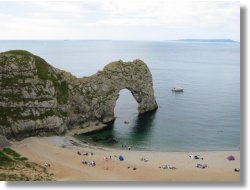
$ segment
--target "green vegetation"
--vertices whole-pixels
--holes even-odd
[[[88,90],[85,92],[85,97],[88,98],[84,101],[92,101],[92,100],[94,97],[94,93]]]
[[[29,160],[25,157],[23,157],[19,154],[10,148],[5,148],[2,150],[0,150],[0,169],[2,168],[9,169],[13,168],[19,161],[22,161]]]
[[[50,67],[48,63],[43,59],[38,56],[34,55],[31,53],[27,51],[23,50],[12,50],[4,52],[0,53],[2,54],[6,54],[19,55],[24,56],[23,62],[25,62],[25,60],[31,56],[35,59],[35,61],[37,69],[37,73],[39,78],[44,80],[48,80],[50,79],[49,74],[49,67]]]
[[[7,154],[15,158],[15,157],[19,157],[22,156],[10,148],[4,148],[2,151]]]
[[[35,58],[36,65],[38,77],[43,80],[50,80],[52,81],[57,93],[57,100],[59,104],[66,104],[68,100],[68,86],[66,82],[67,81],[64,81],[60,82],[59,79],[61,80],[62,78],[62,76],[58,74],[56,77],[52,75],[49,73],[50,67],[50,66],[46,61],[41,58],[37,56],[34,56]]]
[[[33,54],[25,50],[11,50],[9,51],[3,52],[0,54],[11,54],[18,55],[29,56],[33,55]]]
[[[48,98],[44,97],[38,98],[39,97],[35,98],[25,98],[21,97],[21,94],[19,94],[12,93],[4,95],[7,97],[8,101],[21,102],[25,103],[29,102],[33,102],[37,100],[39,102],[48,101],[52,100],[52,98]],[[0,96],[0,101],[4,101],[4,100],[2,96]]]
[[[0,127],[4,127],[9,128],[15,121],[22,120],[31,120],[35,121],[44,119],[51,116],[57,116],[61,118],[67,117],[67,112],[61,110],[56,108],[50,108],[43,110],[46,108],[37,108],[39,114],[34,113],[29,106],[25,107],[29,103],[32,107],[32,103],[36,101],[39,104],[44,105],[40,102],[53,100],[56,97],[58,104],[67,104],[69,96],[68,87],[67,81],[63,80],[65,76],[63,72],[54,72],[53,68],[43,59],[27,51],[21,50],[12,50],[6,52],[0,53],[0,60],[1,68],[7,68],[2,70],[0,81],[0,87],[5,90],[0,93],[0,102],[13,102],[13,105],[8,105],[5,107],[1,107],[0,114]],[[50,90],[44,89],[48,86],[47,80],[51,81],[55,89],[55,97],[51,97],[52,95]],[[30,96],[34,98],[24,98],[25,94],[21,91],[24,89],[29,93],[36,93],[36,95]],[[21,161],[25,160],[27,158],[21,157],[15,157],[16,160]],[[40,80],[32,82],[32,80],[36,80],[36,76]],[[32,67],[32,59],[34,64]]]
[[[4,148],[2,151],[13,158],[15,160],[23,161],[28,159],[25,157],[23,157],[19,154],[10,148]]]
[[[1,81],[4,86],[9,86],[14,85],[18,83],[18,79],[20,78],[2,78]]]
[[[52,81],[56,91],[56,95],[58,103],[61,104],[67,104],[69,95],[68,90],[68,85],[66,81],[63,81],[63,74],[52,74],[52,68],[45,60],[38,56],[34,55],[31,53],[27,51],[23,50],[12,50],[6,52],[0,53],[1,54],[10,54],[14,55],[13,58],[16,55],[21,55],[22,57],[18,59],[18,64],[19,64],[25,67],[26,63],[27,65],[27,60],[30,60],[31,55],[34,58],[37,71],[38,78],[42,80],[48,80]],[[19,83],[18,80],[23,78],[23,82],[26,77],[20,75],[12,78],[1,78],[1,85],[2,87],[11,86],[27,86],[30,84],[23,83]],[[2,57],[0,61],[2,62],[0,63],[8,63],[8,58],[4,57]],[[18,101],[19,98],[20,100],[20,96],[18,96],[18,98],[12,100]],[[15,95],[13,95],[13,98],[15,98]]]
[[[58,81],[53,81],[55,87],[57,92],[57,100],[59,104],[66,104],[68,100],[69,95],[68,92],[68,86],[66,82],[64,81],[63,80],[60,84]]]
[[[32,115],[32,113],[29,114],[31,115],[26,116],[22,116],[21,113],[22,113],[22,109],[20,108],[9,108],[3,107],[1,108],[0,117],[0,125],[8,127],[12,126],[11,125],[8,120],[8,117],[12,119],[14,121],[21,119],[24,120],[28,119],[33,120],[41,120],[47,117],[52,116],[66,117],[67,116],[67,112],[63,112],[59,110],[55,109],[51,109],[47,111],[46,111],[38,116],[39,115]]]
[[[37,73],[39,78],[45,80],[51,80],[51,78],[49,72],[49,67],[50,67],[48,63],[43,59],[37,56],[34,56],[35,60],[36,67],[37,69]]]
[[[5,62],[6,64],[7,57],[2,56],[1,58],[0,56],[0,65],[4,64]],[[1,56],[1,52],[0,54]]]
[[[36,180],[51,180],[51,174],[47,174],[46,168],[40,166],[34,163],[30,162],[27,161],[27,158],[23,157],[15,151],[10,148],[5,148],[2,150],[0,150],[0,181],[14,181],[21,180],[19,181]]]
[[[54,76],[49,73],[49,65],[46,61],[41,58],[37,56],[35,56],[36,65],[37,69],[37,73],[39,78],[45,80],[50,80],[52,81],[57,93],[57,100],[59,104],[66,104],[68,100],[68,86],[65,80],[61,82],[58,80],[63,78],[62,77],[61,75]]]
[[[8,117],[14,117],[21,113],[21,109],[19,108],[9,108],[1,107],[0,116],[0,124],[3,126],[9,127],[11,126],[8,120]]]
[[[66,114],[68,113],[64,112],[54,109],[50,109],[52,110],[49,110],[45,112],[39,116],[32,118],[33,120],[38,119],[43,119],[50,116],[57,116],[61,117],[64,116],[64,117],[68,115]]]
[[[19,176],[16,174],[10,174],[0,173],[0,181],[27,181],[29,180],[25,175]]]
[[[2,151],[0,151],[0,168],[3,167],[8,166],[13,164],[13,160]]]

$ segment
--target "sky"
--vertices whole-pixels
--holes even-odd
[[[179,1],[154,0],[84,0],[80,1],[0,1],[0,39],[5,40],[47,40],[138,40],[157,40],[196,39],[232,39],[240,42],[240,5],[239,1]]]

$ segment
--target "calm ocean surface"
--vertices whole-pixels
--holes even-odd
[[[120,148],[122,144],[142,149],[169,151],[220,150],[235,150],[239,149],[240,143],[240,43],[208,43],[174,42],[120,41],[0,41],[0,51],[4,51],[14,49],[25,49],[44,58],[47,62],[56,67],[70,72],[78,77],[91,75],[102,69],[106,64],[112,61],[121,59],[127,61],[139,58],[146,62],[153,75],[154,88],[156,98],[159,108],[154,114],[148,114],[138,117],[137,110],[137,104],[131,94],[128,90],[122,90],[115,109],[115,115],[117,118],[113,125],[107,130],[84,137],[94,142]],[[170,90],[177,85],[183,87],[184,93],[174,93]],[[130,124],[124,124],[125,119]]]

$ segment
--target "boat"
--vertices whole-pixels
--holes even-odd
[[[183,92],[184,89],[180,87],[175,87],[171,89],[173,90],[171,91],[176,92]]]

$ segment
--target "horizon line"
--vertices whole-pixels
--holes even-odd
[[[187,41],[206,40],[231,40],[233,42],[240,42],[240,40],[234,40],[230,38],[179,38],[181,39],[176,39],[156,40],[138,39],[0,39],[0,41],[153,41],[161,42],[172,41],[183,41],[183,42]]]

